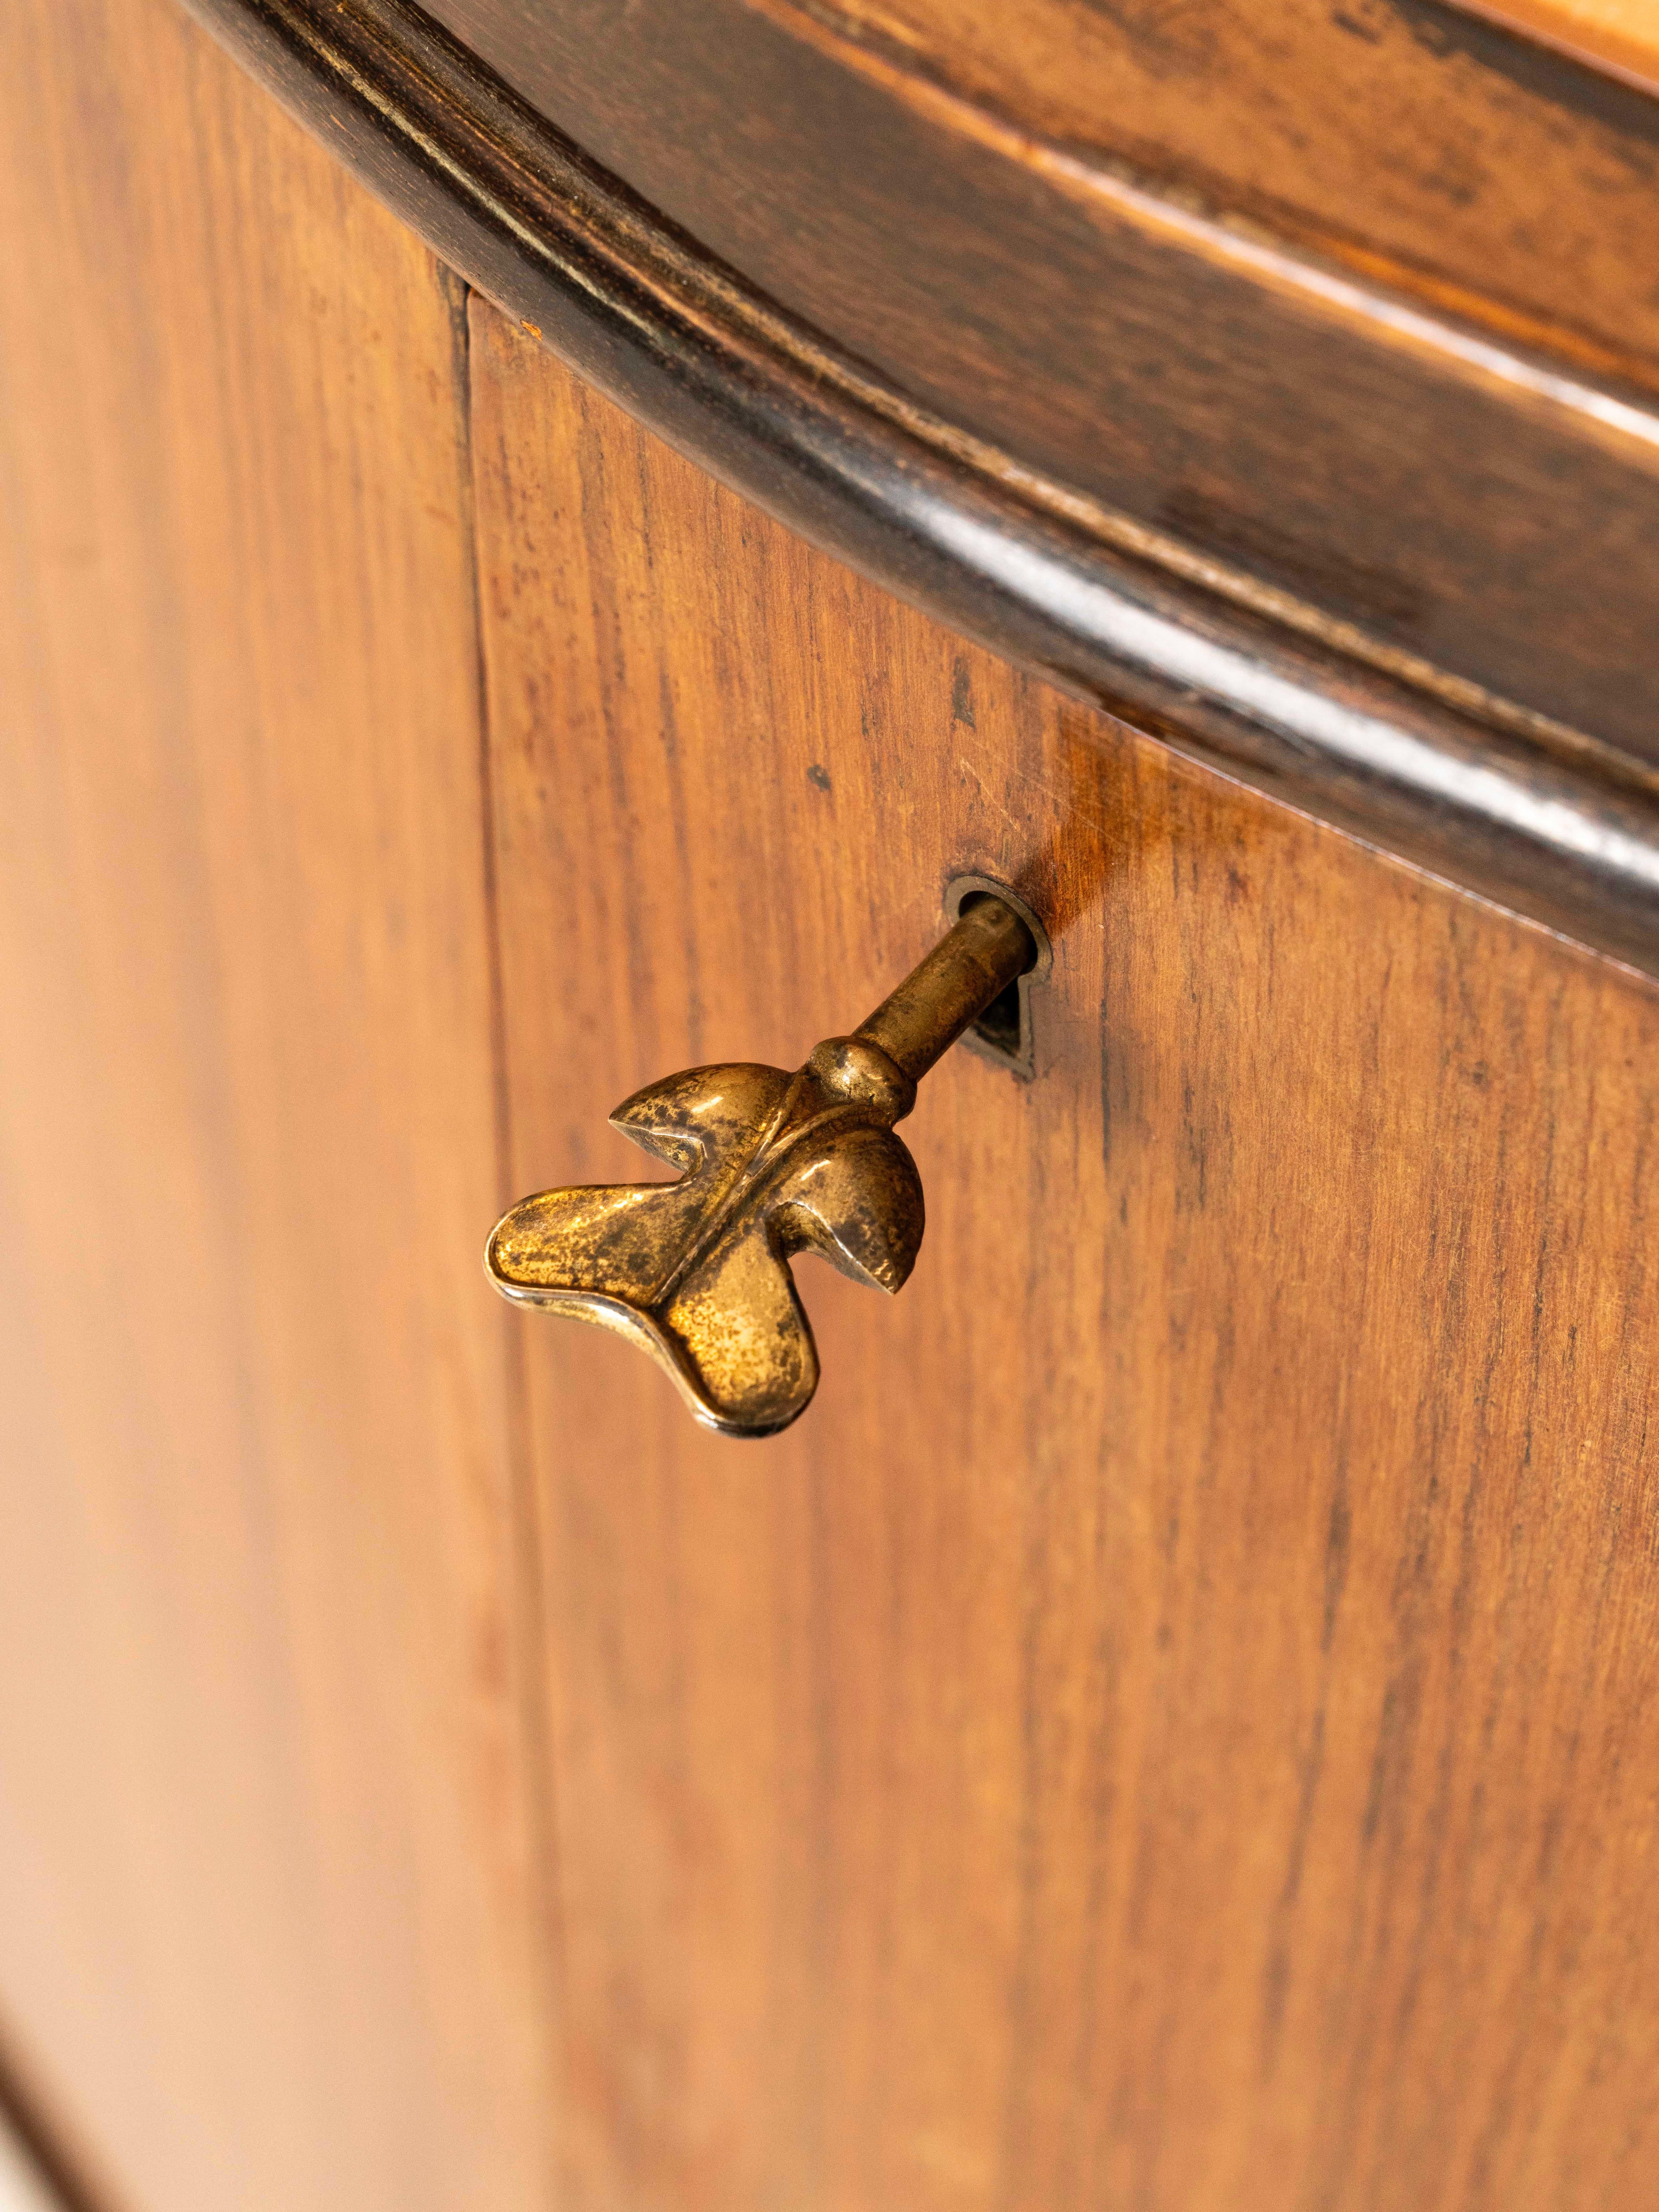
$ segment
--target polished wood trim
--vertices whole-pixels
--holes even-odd
[[[1050,0],[906,0],[877,9],[791,0],[574,0],[528,11],[493,0],[433,0],[434,12],[540,113],[702,246],[908,395],[1021,463],[1470,681],[1659,762],[1659,672],[1647,651],[1659,550],[1654,349],[1659,332],[1645,278],[1659,214],[1659,107],[1641,95],[1453,9],[1384,0],[1204,0],[1187,30],[1142,9],[1142,33],[1088,39],[1110,19]]]
[[[1127,716],[1193,756],[1652,973],[1659,973],[1659,795],[1651,773],[1599,739],[1406,653],[1390,653],[1319,606],[1203,554],[1018,461],[902,394],[687,240],[404,0],[190,0],[198,13],[454,265],[606,392],[710,471],[805,535],[1006,656]]]
[[[946,116],[964,136],[1000,139],[1013,157],[1039,167],[1068,155],[1076,184],[1097,191],[1133,177],[1195,210],[1243,216],[1354,270],[1468,309],[1492,327],[1651,384],[1659,368],[1659,320],[1643,257],[1659,180],[1659,125],[1646,91],[1498,21],[1507,10],[1419,0],[1219,0],[1186,9],[1078,5],[1071,0],[570,0],[533,9],[514,0],[432,0],[428,12],[532,102],[641,191],[690,189],[678,149],[696,149],[702,179],[769,159],[762,132],[750,128],[734,151],[698,138],[712,101],[739,115],[763,93],[805,127],[810,47],[849,74],[884,79],[903,103]],[[653,133],[641,125],[647,88],[659,95]],[[842,134],[859,120],[843,100],[830,119]],[[811,157],[793,138],[782,149],[798,173]],[[1559,15],[1553,0],[1522,0],[1537,15]]]
[[[59,2140],[138,2212],[431,2212],[545,2203],[555,2150],[544,2075],[553,2000],[535,1600],[509,1318],[481,1279],[482,1237],[507,1198],[465,289],[167,0],[17,0],[0,11],[0,2024]]]

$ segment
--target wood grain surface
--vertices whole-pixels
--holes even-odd
[[[1042,144],[1129,164],[1144,179],[1184,185],[1204,204],[1237,211],[1413,289],[1443,287],[1483,319],[1496,312],[1653,370],[1659,362],[1659,311],[1645,272],[1659,157],[1651,101],[1642,91],[1505,29],[1504,17],[1614,17],[1614,0],[1522,0],[1478,12],[1431,0],[1198,0],[1098,4],[1090,0],[637,0],[624,12],[590,0],[534,9],[513,0],[434,0],[430,11],[555,118],[586,116],[616,138],[614,151],[577,128],[577,139],[646,190],[642,163],[682,193],[715,198],[726,164],[789,158],[790,146],[765,121],[811,48],[839,55],[846,76],[856,75],[856,49],[899,72],[907,99],[951,125],[949,109],[927,91],[963,96]],[[681,153],[709,100],[757,118],[730,145],[704,148],[703,182]],[[848,84],[830,121],[856,128],[857,101]],[[732,205],[727,220],[763,227],[769,210]],[[863,190],[858,161],[848,160],[842,182],[849,195]],[[953,126],[981,136],[959,110]],[[652,97],[678,82],[678,99]]]
[[[526,2204],[556,2212],[1646,2212],[1659,2102],[1654,1197],[1658,989],[1205,772],[1003,665],[789,537],[587,393],[506,318],[460,290],[159,0],[27,0],[3,20],[0,459],[5,471],[0,890],[0,2016],[8,2056],[108,2212]],[[908,1125],[931,1218],[915,1279],[895,1304],[803,1267],[825,1379],[800,1429],[755,1447],[706,1437],[626,1346],[493,1305],[477,1256],[499,1204],[539,1184],[637,1168],[604,1116],[639,1082],[708,1056],[794,1060],[866,1012],[939,929],[944,884],[962,871],[1014,884],[1055,936],[1030,1085],[952,1053]]]
[[[929,940],[951,874],[981,871],[1018,885],[1056,935],[1029,1088],[961,1053],[931,1075],[906,1134],[924,1173],[930,1225],[914,1280],[895,1305],[803,1266],[825,1378],[799,1429],[754,1448],[703,1437],[637,1355],[586,1330],[524,1322],[543,1531],[559,1867],[564,2201],[581,2207],[1305,2208],[1642,2207],[1651,2183],[1659,2053],[1659,1923],[1650,1887],[1659,1784],[1653,1217],[1659,993],[1199,772],[1015,675],[800,546],[594,399],[476,299],[471,359],[514,1177],[521,1188],[635,1171],[605,1115],[641,1081],[710,1056],[783,1063],[856,1018]]]
[[[933,0],[845,10],[825,0],[575,0],[531,11],[509,0],[438,0],[432,11],[544,116],[697,245],[912,401],[1034,471],[1516,704],[1659,764],[1659,679],[1646,653],[1659,549],[1659,319],[1647,272],[1659,210],[1659,104],[1435,0],[1294,0],[1272,9],[1228,0],[1176,10]]]
[[[18,0],[0,26],[0,2027],[76,2163],[141,2212],[411,2212],[543,2202],[546,2130],[538,1869],[520,1686],[524,1643],[503,1321],[481,1288],[479,1240],[499,1198],[461,291],[165,0]]]
[[[778,521],[1018,667],[1146,728],[1199,760],[1646,972],[1659,976],[1659,777],[1622,753],[1336,618],[1329,606],[1266,585],[1231,562],[1040,477],[925,409],[767,300],[596,165],[408,1],[187,0],[247,67],[474,283],[624,409]],[[1620,621],[1608,595],[1644,611],[1652,578],[1572,458],[1559,453],[1524,504],[1526,533],[1549,539],[1555,576],[1567,547],[1577,605],[1620,641],[1618,660],[1595,667],[1595,685],[1650,744],[1641,620]],[[1413,482],[1434,485],[1440,519],[1453,533],[1474,526],[1458,553],[1482,626],[1516,631],[1514,546],[1462,501],[1443,444],[1419,453]],[[1496,451],[1522,483],[1540,459],[1520,404],[1459,453],[1479,472]],[[1584,641],[1541,570],[1524,635],[1573,656]],[[1307,438],[1317,413],[1328,428],[1332,393],[1317,377],[1300,386],[1317,402],[1281,426],[1291,465],[1319,477]],[[1340,497],[1332,514],[1355,516],[1414,562],[1407,515]],[[1223,410],[1250,399],[1224,346],[1211,362]],[[1187,358],[1179,299],[1159,301],[1161,346]],[[1344,452],[1377,428],[1359,404],[1335,418]],[[1055,359],[1040,349],[1021,388],[1042,391]],[[1274,501],[1272,473],[1249,477],[1253,498]],[[1399,367],[1373,354],[1370,367],[1387,386]],[[1407,405],[1406,447],[1418,442],[1419,414]],[[1091,446],[1111,437],[1085,409]],[[927,325],[929,356],[951,354]],[[1097,362],[1117,358],[1103,333]],[[769,198],[758,170],[748,197]]]

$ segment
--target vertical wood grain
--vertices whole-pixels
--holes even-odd
[[[544,1984],[505,1334],[479,1279],[480,1238],[500,1199],[461,289],[166,0],[21,0],[0,11],[0,2016],[48,2108],[142,2212],[408,2212],[545,2203]]]
[[[1016,675],[802,546],[628,423],[475,299],[472,392],[515,1188],[638,1174],[605,1115],[639,1083],[706,1057],[797,1060],[864,1013],[939,927],[942,885],[959,870],[1002,876],[1048,914],[1058,939],[1030,1088],[958,1052],[930,1077],[911,1124],[930,1219],[915,1277],[894,1304],[803,1264],[825,1376],[808,1418],[781,1440],[744,1446],[694,1431],[665,1382],[620,1342],[520,1316],[543,1514],[561,1896],[563,2201],[598,2209],[1145,2207],[1150,2212],[1641,2207],[1659,2157],[1659,1920],[1650,1894],[1659,1797],[1654,1087],[1659,997],[1650,987],[1200,771]]]
[[[1001,667],[797,544],[646,438],[443,276],[160,0],[21,0],[3,22],[0,326],[0,2021],[55,2118],[133,2207],[1010,2208],[1644,2208],[1659,2063],[1653,1188],[1656,991],[1196,770]],[[805,1425],[761,1447],[706,1438],[626,1347],[493,1307],[477,1259],[501,1200],[547,1181],[637,1171],[604,1116],[638,1082],[707,1055],[795,1059],[866,1010],[937,929],[944,881],[969,869],[1018,883],[1058,935],[1031,1087],[952,1054],[907,1129],[928,1187],[928,1241],[896,1304],[804,1267],[826,1379]],[[512,1479],[521,1371],[535,1512]]]

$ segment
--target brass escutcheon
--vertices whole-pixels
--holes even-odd
[[[678,1073],[635,1093],[611,1117],[613,1127],[683,1173],[676,1182],[557,1188],[528,1197],[503,1216],[490,1234],[484,1259],[491,1281],[507,1298],[600,1325],[630,1339],[665,1369],[698,1420],[726,1434],[757,1437],[779,1431],[805,1411],[818,1383],[817,1352],[787,1263],[794,1254],[811,1249],[854,1279],[896,1293],[910,1274],[924,1232],[924,1199],[915,1165],[893,1127],[913,1109],[919,1079],[1010,986],[1039,963],[1039,941],[1019,912],[997,895],[975,893],[943,939],[853,1035],[821,1042],[796,1073],[753,1063],[706,1066]]]

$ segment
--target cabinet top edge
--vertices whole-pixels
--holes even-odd
[[[1650,975],[1659,976],[1659,752],[1559,714],[1547,684],[1505,692],[1359,621],[1328,592],[1290,589],[1197,514],[1168,523],[1107,499],[1062,466],[1039,466],[786,302],[660,211],[427,14],[398,0],[185,0],[185,5],[463,276],[678,449],[810,540],[1011,660],[1224,772]],[[1384,385],[1428,349],[1436,372],[1478,388],[1522,441],[1563,425],[1628,492],[1641,527],[1659,491],[1659,410],[1636,380],[1527,344],[1493,346],[1468,319],[1373,285],[1332,310]],[[1330,274],[1316,259],[1286,280],[1283,252],[1245,228],[1238,233],[1244,283],[1274,300]],[[1214,263],[1214,239],[1180,234],[1177,252]]]

